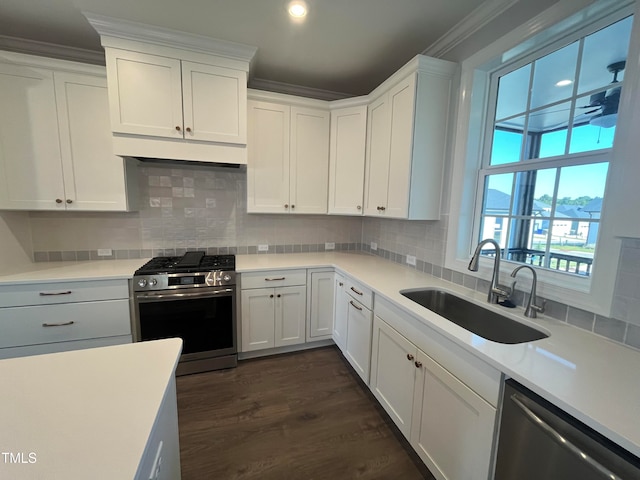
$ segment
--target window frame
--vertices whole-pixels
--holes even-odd
[[[497,89],[490,89],[491,75],[509,66],[510,71],[533,61],[533,55],[539,58],[559,48],[558,41],[568,44],[629,15],[635,15],[628,58],[631,59],[635,50],[634,43],[640,41],[639,22],[640,5],[631,0],[584,2],[559,1],[560,2],[462,62],[461,68],[457,115],[453,120],[451,186],[452,193],[449,205],[445,259],[445,268],[486,279],[491,277],[492,261],[482,257],[479,272],[468,272],[467,265],[477,241],[483,192],[478,187],[479,172],[486,150],[491,148],[486,137],[492,134],[493,119],[489,111],[496,106]],[[592,275],[587,277],[544,269],[538,269],[538,292],[542,297],[608,316],[610,313],[621,242],[610,235],[603,235],[600,229]],[[637,61],[627,63],[624,82],[633,86],[637,75]],[[604,157],[611,164],[615,159],[615,145],[613,149],[605,149],[580,155]],[[502,261],[501,275],[506,276],[521,263]],[[550,165],[549,158],[527,160],[527,166],[533,169],[542,163],[545,167]],[[625,110],[622,97],[618,120],[631,119],[631,113]],[[529,289],[530,283],[527,275],[518,281],[521,289]],[[603,218],[606,214],[606,203],[603,207]],[[616,130],[616,145],[620,141]]]

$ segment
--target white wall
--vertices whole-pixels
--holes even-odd
[[[18,269],[22,265],[30,263],[33,253],[28,212],[4,212],[0,211],[0,273],[5,272],[9,272]]]

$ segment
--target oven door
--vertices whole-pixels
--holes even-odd
[[[134,300],[135,316],[135,324],[134,341],[143,341],[166,338],[179,337],[184,341],[181,361],[187,361],[237,353],[236,332],[236,301],[235,288],[221,287],[213,288],[205,288],[137,293]]]

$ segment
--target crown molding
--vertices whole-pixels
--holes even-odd
[[[486,25],[492,20],[503,13],[520,0],[486,0],[468,15],[421,53],[431,57],[440,58],[468,38],[477,31]]]
[[[55,44],[53,44],[15,37],[0,35],[0,50],[12,51],[13,52],[40,56],[96,65],[105,65],[105,57],[103,51],[96,51]]]
[[[99,34],[104,45],[104,37],[113,37],[162,46],[197,52],[205,54],[213,54],[250,63],[255,55],[257,47],[242,44],[184,32],[166,28],[129,21],[86,12],[82,12],[92,26]]]
[[[253,77],[249,79],[249,88],[265,91],[275,92],[284,94],[304,97],[321,100],[330,101],[348,98],[350,95],[338,92],[302,86]]]

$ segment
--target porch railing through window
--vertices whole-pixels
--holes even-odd
[[[503,258],[540,267],[544,267],[554,270],[566,272],[586,276],[590,276],[591,268],[593,262],[592,258],[556,252],[549,252],[549,263],[548,267],[545,264],[546,251],[540,250],[521,248],[502,249]],[[495,250],[491,249],[483,250],[480,254],[491,257],[495,256]]]

